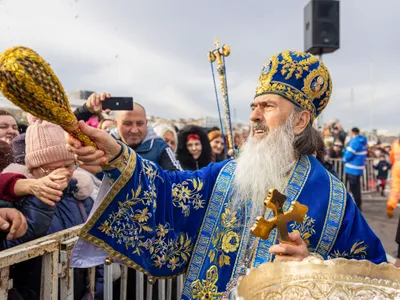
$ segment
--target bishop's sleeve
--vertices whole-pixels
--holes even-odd
[[[143,159],[127,146],[123,145],[123,158],[105,168],[105,179],[112,183],[110,190],[82,229],[80,237],[105,250],[108,254],[124,263],[153,277],[161,278],[176,275],[184,271],[188,265],[196,240],[217,176],[226,162],[211,164],[207,167],[195,172],[164,171],[154,163]]]
[[[379,239],[369,226],[356,205],[349,193],[347,193],[346,205],[346,209],[338,235],[336,241],[329,254],[329,258],[336,258],[341,257],[349,259],[365,259],[378,264],[387,261],[385,251],[381,242]]]

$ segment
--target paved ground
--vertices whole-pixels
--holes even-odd
[[[367,221],[371,227],[381,240],[384,246],[387,253],[393,257],[395,257],[397,253],[397,249],[398,245],[395,241],[395,237],[400,213],[400,206],[396,210],[393,218],[389,219],[386,214],[386,197],[381,197],[379,193],[372,193],[370,194],[363,194],[363,214]]]

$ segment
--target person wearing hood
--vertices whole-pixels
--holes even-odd
[[[143,158],[156,163],[163,169],[172,171],[177,170],[181,170],[179,163],[175,158],[174,153],[164,140],[154,132],[154,129],[148,123],[145,108],[141,105],[135,102],[133,111],[119,111],[116,116],[116,127],[110,131],[111,136],[127,145],[133,149]],[[106,93],[97,97],[106,97]]]
[[[345,165],[345,169],[346,179],[350,186],[350,190],[356,203],[358,208],[361,210],[361,206],[362,202],[361,197],[361,183],[360,179],[363,174],[365,167],[367,155],[367,139],[363,136],[360,135],[360,130],[356,127],[352,129],[352,138],[349,143],[347,147],[343,158],[343,162]]]
[[[206,131],[202,128],[198,126],[192,125],[188,125],[179,131],[178,138],[178,142],[177,157],[181,165],[184,170],[198,170],[202,168],[207,166],[212,160],[212,151],[210,143]]]

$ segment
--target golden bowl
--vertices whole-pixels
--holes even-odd
[[[368,261],[348,260],[341,258],[323,261],[315,258],[311,258],[298,262],[283,262],[265,263],[256,269],[252,269],[247,275],[241,278],[236,291],[237,299],[256,300],[266,299],[270,300],[285,299],[338,299],[342,300],[349,299],[400,299],[400,269],[396,268],[390,264],[384,263],[377,265]]]

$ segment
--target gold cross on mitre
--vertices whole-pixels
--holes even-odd
[[[272,229],[277,228],[278,234],[278,238],[281,243],[294,244],[289,238],[288,234],[287,225],[290,221],[294,221],[298,223],[302,223],[305,216],[308,211],[308,207],[299,203],[300,202],[295,202],[292,204],[287,212],[283,212],[283,206],[286,200],[286,196],[275,189],[271,189],[268,194],[266,201],[264,201],[264,205],[272,209],[274,216],[273,218],[267,220],[262,217],[258,217],[254,226],[250,230],[253,235],[260,238],[264,240],[268,239],[268,237]]]

